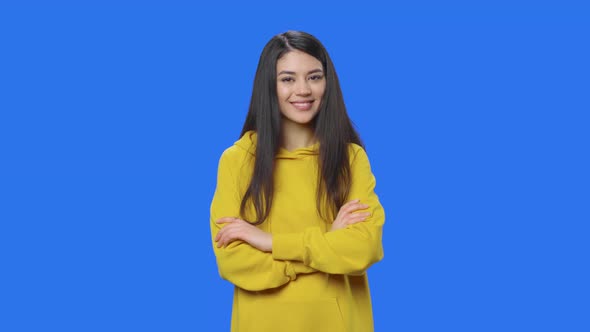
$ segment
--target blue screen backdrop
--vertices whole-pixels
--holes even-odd
[[[338,71],[348,111],[366,145],[377,182],[376,190],[387,213],[384,235],[385,259],[369,269],[376,331],[590,331],[589,252],[589,61],[590,11],[582,2],[464,2],[279,2],[198,4],[189,2],[63,2],[41,3],[7,1],[0,4],[0,331],[229,331],[233,286],[218,276],[209,230],[209,208],[215,185],[217,162],[223,150],[237,140],[248,107],[253,79],[261,49],[273,35],[292,29],[311,32],[325,44]]]

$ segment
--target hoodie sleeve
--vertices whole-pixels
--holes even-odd
[[[231,161],[226,150],[219,160],[216,188],[210,210],[210,224],[213,247],[220,275],[224,279],[243,289],[255,291],[278,287],[296,279],[298,273],[309,273],[318,271],[300,262],[284,260],[275,260],[270,253],[263,252],[242,241],[234,241],[224,248],[218,248],[214,240],[222,226],[215,223],[217,219],[224,217],[238,217],[241,200],[238,191],[237,182],[231,169],[236,163]]]
[[[376,183],[375,177],[372,173],[369,161],[364,149],[358,147],[351,165],[352,179],[350,194],[350,199],[360,199],[360,202],[369,205],[367,211],[372,213],[366,220],[336,231],[324,232],[318,227],[311,227],[300,233],[278,234],[273,236],[273,255],[274,259],[299,261],[317,270],[332,274],[342,274],[359,275],[364,273],[369,266],[383,258],[382,237],[382,229],[385,219],[385,213],[374,190]]]

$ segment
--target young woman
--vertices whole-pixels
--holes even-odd
[[[334,66],[324,47],[315,37],[303,32],[289,31],[272,38],[262,51],[255,77],[250,107],[239,140],[223,152],[219,162],[217,185],[211,206],[211,222],[212,240],[220,275],[235,285],[231,331],[301,331],[308,332],[373,331],[372,309],[366,270],[383,257],[382,228],[385,218],[384,211],[374,191],[375,179],[361,141],[347,114]]]

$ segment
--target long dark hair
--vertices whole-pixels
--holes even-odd
[[[316,207],[320,217],[327,221],[335,216],[348,197],[351,181],[351,174],[349,162],[348,143],[363,145],[347,114],[338,78],[333,64],[326,50],[319,40],[307,33],[298,31],[289,31],[273,37],[265,46],[260,57],[254,81],[252,95],[248,113],[240,137],[250,130],[256,131],[257,135],[254,170],[249,186],[242,199],[240,213],[244,215],[249,199],[255,205],[256,219],[253,224],[261,224],[268,216],[271,209],[274,190],[273,176],[275,157],[280,148],[281,128],[281,114],[278,102],[276,65],[279,58],[291,51],[296,50],[304,52],[318,59],[322,64],[326,82],[326,87],[318,113],[312,121],[311,125],[319,142],[319,165]],[[321,207],[326,205],[327,211]]]

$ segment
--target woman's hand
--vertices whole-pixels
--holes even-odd
[[[368,208],[369,206],[365,204],[361,204],[359,199],[355,199],[357,200],[350,201],[344,204],[340,209],[336,218],[332,224],[330,231],[333,231],[347,227],[349,225],[355,224],[364,220],[372,214],[370,212],[366,212],[352,213],[357,210],[362,210]]]
[[[240,240],[244,241],[256,248],[264,252],[272,252],[272,235],[239,218],[227,217],[217,219],[216,224],[228,224],[218,232],[215,238],[218,248],[229,245],[232,241]]]

